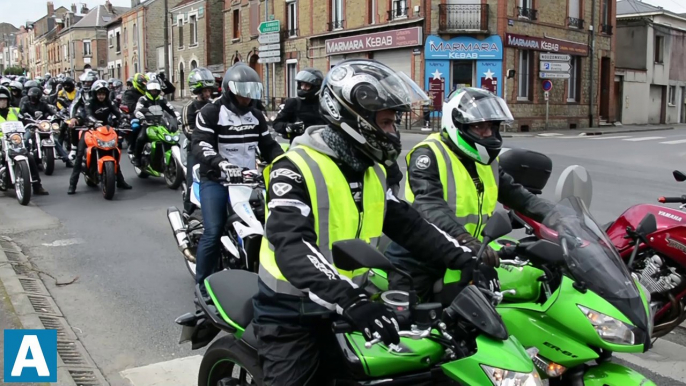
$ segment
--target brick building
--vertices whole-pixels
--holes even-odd
[[[107,44],[108,48],[107,55],[107,72],[104,78],[116,78],[122,80],[122,77],[125,75],[124,70],[123,55],[122,51],[127,43],[127,35],[126,31],[122,29],[122,16],[117,16],[116,18],[105,26],[107,29]]]
[[[199,67],[210,67],[219,73],[223,73],[224,63],[224,46],[216,42],[223,42],[223,4],[212,0],[182,0],[170,9],[171,24],[170,28],[171,60],[174,77],[172,77],[177,91],[177,96],[184,97],[190,96],[187,87],[187,75],[193,69]]]

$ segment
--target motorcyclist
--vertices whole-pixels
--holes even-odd
[[[197,115],[204,106],[209,103],[213,92],[216,88],[214,77],[210,71],[205,68],[200,67],[192,70],[188,77],[188,88],[196,97],[183,108],[182,116],[184,119],[183,131],[187,138],[188,143],[186,169],[186,180],[188,189],[184,201],[184,214],[190,214],[195,208],[191,202],[190,197],[193,181],[193,175],[192,171],[195,164],[195,158],[192,151],[192,135],[196,125],[196,119]]]
[[[262,97],[262,82],[258,74],[246,64],[240,62],[233,65],[226,71],[222,83],[222,97],[203,107],[197,116],[196,125],[192,138],[192,150],[195,161],[199,163],[201,208],[203,217],[204,232],[197,248],[196,282],[200,284],[204,295],[204,279],[213,273],[219,259],[219,249],[222,232],[227,219],[228,190],[220,183],[223,179],[235,183],[242,182],[242,169],[256,169],[256,149],[267,162],[271,162],[284,151],[270,135],[266,121],[262,113],[254,107],[254,101]]]
[[[122,84],[121,80],[117,79],[113,79],[112,83],[112,87],[110,89],[110,93],[109,97],[110,101],[115,102],[115,101],[117,97],[122,91],[123,84]]]
[[[5,87],[7,87],[6,88],[10,86],[11,81],[12,80],[7,77],[4,77],[0,78],[0,86]]]
[[[9,89],[3,86],[0,86],[0,123],[7,121],[20,121],[20,111],[16,108],[10,107],[11,93]],[[35,159],[32,154],[27,153],[31,178],[33,181],[32,187],[35,195],[49,195],[48,191],[42,188],[40,176]]]
[[[74,79],[70,77],[66,77],[63,82],[63,88],[58,93],[56,105],[59,110],[70,107],[75,98],[77,93],[75,85]]]
[[[133,88],[133,77],[129,77],[126,81],[126,90]]]
[[[13,81],[11,82],[10,83],[9,88],[11,92],[11,107],[19,108],[21,103],[23,87],[22,83],[21,83],[17,81]]]
[[[98,80],[97,76],[93,70],[80,75],[80,81],[82,85],[70,107],[70,114],[69,128],[71,147],[69,158],[73,160],[76,156],[76,152],[79,142],[79,138],[78,133],[75,129],[77,125],[80,126],[85,124],[84,120],[85,116],[83,110],[91,97],[91,88],[94,82]]]
[[[28,90],[35,87],[41,89],[41,93],[42,93],[42,89],[40,85],[37,81],[33,80],[29,80],[24,83],[24,87],[22,91],[22,98],[20,102],[20,104],[24,102],[25,97],[27,96]]]
[[[132,81],[132,88],[127,89],[122,96],[122,105],[126,106],[130,114],[132,115],[140,98],[144,96],[146,91],[146,85],[148,80],[144,74],[140,73],[136,73],[131,81]],[[133,155],[135,147],[136,139],[139,133],[140,127],[140,122],[137,118],[130,121],[132,130],[127,139],[128,145],[128,153]]]
[[[57,81],[56,79],[51,77],[46,81],[44,95],[45,93],[45,98],[49,104],[55,105],[58,92]]]
[[[495,211],[497,201],[541,222],[552,208],[553,204],[529,192],[499,167],[497,159],[502,147],[500,125],[513,120],[512,114],[503,99],[487,91],[476,88],[463,88],[455,91],[443,105],[442,131],[431,135],[414,147],[407,156],[406,198],[424,217],[473,250],[480,250],[482,237],[481,232],[488,218]],[[446,266],[428,264],[413,258],[412,254],[396,243],[391,243],[386,250],[386,256],[395,264],[410,273],[419,296],[425,301],[431,297],[434,283],[445,275]],[[450,302],[472,276],[468,274],[457,283],[445,286],[438,296],[442,302]],[[395,273],[389,273],[390,288],[407,290],[410,284]],[[498,255],[490,246],[486,246],[483,257],[486,265],[497,267],[499,263]],[[494,269],[480,266],[485,281],[497,286],[497,274]]]
[[[169,124],[173,126],[178,124],[176,121],[176,113],[174,107],[167,102],[165,98],[161,96],[161,88],[159,82],[152,80],[147,82],[145,96],[141,97],[136,105],[134,115],[142,124],[136,141],[136,145],[134,155],[132,160],[135,167],[140,167],[140,156],[148,140],[147,134],[145,128],[145,113],[147,113],[150,106],[160,106],[165,111],[170,114],[173,120],[174,121]]]
[[[109,120],[110,116],[114,116],[114,122],[121,121],[121,114],[118,108],[108,98],[109,91],[106,82],[102,80],[98,80],[93,85],[91,89],[91,97],[85,107],[83,121],[93,125],[102,123],[106,125]],[[76,158],[70,179],[69,184],[68,194],[73,195],[76,191],[76,186],[78,182],[84,154],[86,150],[85,135],[82,135],[79,141]],[[117,188],[129,190],[133,188],[125,181],[120,166],[117,169]]]
[[[297,73],[295,79],[298,86],[297,97],[287,99],[283,108],[277,115],[273,124],[274,130],[290,140],[291,143],[298,136],[302,134],[307,127],[315,125],[322,125],[327,123],[319,112],[319,102],[317,94],[319,91],[324,77],[321,71],[311,68],[306,68]]]
[[[37,87],[33,87],[28,91],[27,98],[23,99],[20,108],[20,114],[25,115],[27,114],[34,118],[36,117],[36,112],[42,112],[42,119],[46,119],[50,116],[54,115],[57,111],[55,106],[49,104],[42,100],[42,95],[41,90]],[[28,121],[24,121],[24,124],[28,124]]]
[[[366,58],[342,61],[329,72],[321,87],[320,110],[329,123],[322,126],[313,126],[294,141],[289,151],[265,170],[265,178],[269,177],[267,195],[268,216],[260,253],[259,290],[253,299],[255,332],[265,385],[325,385],[335,368],[333,361],[319,360],[331,338],[331,314],[338,313],[370,341],[377,333],[386,345],[399,343],[398,325],[394,311],[379,303],[370,301],[369,296],[360,285],[365,270],[343,271],[333,263],[331,247],[334,242],[358,238],[375,245],[382,233],[400,242],[426,261],[439,261],[453,267],[462,267],[474,259],[471,251],[425,220],[408,204],[396,198],[388,188],[384,167],[393,164],[402,149],[394,118],[396,111],[411,111],[413,105],[427,98],[418,86],[404,74],[395,72],[384,64]]]

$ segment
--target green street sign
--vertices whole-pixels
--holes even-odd
[[[263,34],[268,33],[279,32],[280,30],[280,20],[271,20],[273,21],[269,21],[261,22],[258,28],[259,33]]]

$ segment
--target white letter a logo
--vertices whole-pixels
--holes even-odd
[[[42,377],[50,376],[47,364],[43,355],[42,350],[36,335],[25,335],[22,340],[11,374],[14,377],[20,377],[23,369],[27,367],[31,367],[36,368],[37,374]],[[29,348],[33,359],[27,359]]]

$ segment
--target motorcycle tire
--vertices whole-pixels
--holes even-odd
[[[8,187],[11,183],[9,180],[9,173],[6,168],[0,174],[0,191],[3,192],[7,191]],[[1,165],[0,169],[2,169]]]
[[[55,159],[54,148],[43,148],[43,154],[44,156],[42,160],[42,164],[45,174],[49,176],[54,173],[55,163]]]
[[[100,177],[103,196],[106,200],[111,200],[114,196],[115,191],[116,179],[115,166],[113,162],[105,162],[103,166],[103,172],[101,178]]]
[[[227,335],[215,341],[206,351],[201,362],[198,377],[198,386],[202,386],[222,384],[237,384],[244,385],[248,374],[252,379],[251,385],[264,386],[263,380],[262,369],[258,360],[256,351],[249,348],[244,343],[237,340],[231,335]],[[238,365],[239,369],[238,378],[234,378],[234,370]],[[226,382],[220,383],[221,380],[232,381],[237,383]],[[242,379],[244,383],[240,383]]]
[[[182,167],[172,155],[169,162],[166,167],[164,174],[166,184],[170,189],[175,190],[181,185],[185,178]]]
[[[26,206],[30,201],[32,192],[31,187],[31,179],[28,161],[21,161],[15,164],[15,191],[17,199],[20,205]]]

